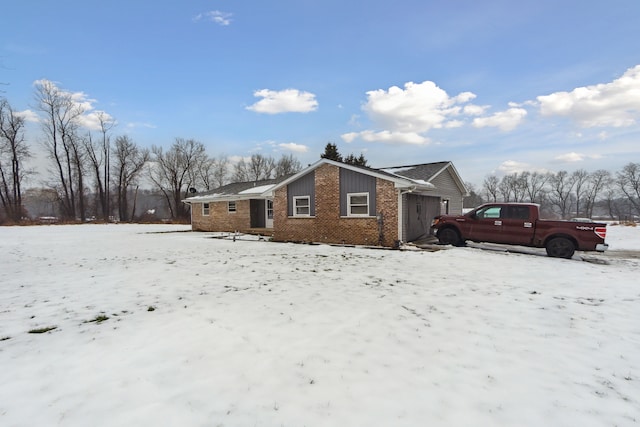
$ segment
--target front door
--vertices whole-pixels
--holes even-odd
[[[272,229],[273,227],[274,210],[273,209],[273,200],[267,200],[265,206],[266,204],[266,222],[265,227],[268,228]]]

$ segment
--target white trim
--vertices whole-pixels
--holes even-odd
[[[403,240],[403,205],[402,201],[403,197],[403,192],[399,190],[397,190],[398,198],[398,216],[398,236],[397,241],[402,242]]]
[[[370,205],[369,196],[370,196],[368,192],[361,192],[357,193],[346,193],[347,201],[347,217],[370,217]],[[361,204],[352,204],[352,197],[361,197],[366,196],[366,208],[367,212],[363,214],[356,214],[352,212],[351,208],[357,206],[365,206]]]
[[[293,206],[292,216],[295,217],[310,217],[311,215],[311,200],[309,195],[305,196],[294,196],[292,199]],[[307,204],[306,206],[300,206],[300,208],[307,208],[308,212],[307,214],[302,214],[298,213],[298,209],[297,202],[298,200],[302,200],[306,198]]]
[[[202,216],[210,216],[210,203],[208,202],[203,202],[202,205]],[[205,211],[205,205],[207,205],[206,210],[206,214]]]
[[[236,213],[237,211],[237,202],[234,200],[229,200],[227,203],[227,213],[231,214],[232,213]],[[231,210],[231,206],[233,203],[233,210]]]
[[[275,213],[274,209],[273,200],[271,199],[266,199],[265,206],[265,228],[273,228],[274,215]],[[269,218],[269,212],[271,212],[271,218]],[[269,208],[269,204],[271,204],[271,208]]]

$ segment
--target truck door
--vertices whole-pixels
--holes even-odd
[[[526,245],[530,244],[534,233],[534,221],[531,217],[531,211],[530,206],[522,205],[512,205],[504,207],[502,214],[502,242],[519,245]]]
[[[503,221],[502,211],[505,210],[505,206],[497,205],[492,205],[478,210],[470,220],[466,222],[465,226],[469,227],[467,235],[469,240],[500,243],[502,240],[501,234]]]

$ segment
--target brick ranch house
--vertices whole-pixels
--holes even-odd
[[[350,165],[326,159],[322,159],[297,173],[277,180],[230,184],[210,192],[188,198],[184,202],[191,205],[192,230],[199,231],[258,233],[271,236],[276,241],[314,242],[395,247],[401,242],[409,242],[429,234],[432,218],[442,213],[458,214],[462,212],[462,203],[467,191],[452,162],[443,162],[379,169]]]

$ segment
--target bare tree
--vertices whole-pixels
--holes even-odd
[[[264,180],[272,178],[275,167],[275,161],[272,157],[268,156],[264,156],[260,154],[253,154],[250,159],[247,165],[248,176],[250,181],[257,181]]]
[[[247,163],[242,157],[234,166],[233,169],[232,182],[246,182],[250,181],[248,168]]]
[[[500,180],[494,175],[489,175],[484,179],[483,186],[484,191],[487,199],[491,202],[497,202],[498,196],[498,191]]]
[[[559,172],[550,176],[550,191],[549,195],[551,204],[558,208],[560,216],[563,218],[567,218],[570,213],[571,207],[570,200],[574,185],[574,182],[567,171],[559,171]]]
[[[269,156],[264,156],[261,154],[253,154],[248,161],[241,159],[234,165],[233,180],[235,182],[259,181],[272,178],[275,170],[276,164],[275,160]]]
[[[7,217],[16,222],[20,221],[23,215],[22,190],[22,182],[26,175],[23,165],[25,160],[31,156],[24,138],[24,128],[25,122],[24,118],[16,114],[7,100],[0,98],[0,201]]]
[[[596,203],[601,196],[601,193],[611,186],[613,181],[610,172],[606,170],[600,169],[590,174],[589,179],[588,188],[586,192],[586,216],[590,218],[593,216],[593,211]]]
[[[128,221],[134,218],[135,212],[129,214],[128,197],[129,189],[131,185],[135,184],[141,173],[145,164],[150,160],[150,153],[147,148],[140,149],[127,135],[117,137],[115,141],[115,146],[113,150],[113,158],[112,171],[114,184],[116,192],[118,211],[120,221]]]
[[[640,163],[629,163],[624,166],[622,170],[616,174],[616,181],[618,188],[632,206],[636,215],[640,215]]]
[[[542,203],[544,199],[545,195],[545,187],[549,179],[549,175],[537,172],[522,172],[521,177],[525,186],[526,196],[531,203]]]
[[[188,218],[188,210],[181,201],[188,196],[188,190],[195,184],[192,180],[195,175],[193,171],[207,156],[204,145],[192,139],[187,140],[180,138],[176,138],[175,142],[168,151],[164,152],[162,147],[152,146],[153,162],[150,168],[150,178],[163,194],[172,218]]]
[[[511,175],[505,175],[500,181],[498,186],[498,190],[501,196],[503,202],[508,202],[517,201],[518,194],[518,174],[516,173]]]
[[[109,193],[110,187],[110,137],[109,133],[115,125],[115,121],[106,112],[100,111],[95,114],[100,127],[100,136],[98,140],[94,140],[90,132],[84,140],[84,147],[88,160],[89,166],[93,174],[95,191],[97,192],[97,196],[100,214],[105,221],[109,221],[110,209],[109,205],[110,197]]]
[[[58,191],[62,214],[66,218],[71,219],[76,218],[78,211],[77,207],[78,201],[80,206],[80,217],[84,218],[84,184],[83,153],[81,143],[78,134],[79,120],[84,111],[82,106],[74,101],[71,94],[61,90],[52,82],[45,80],[36,82],[36,96],[37,108],[43,115],[41,122],[45,136],[44,145],[53,163],[54,168],[51,186]]]
[[[221,155],[216,158],[211,172],[211,176],[213,184],[213,188],[220,187],[228,183],[229,165],[229,160],[225,155]]]
[[[576,216],[582,216],[584,207],[582,204],[583,200],[588,197],[589,188],[588,187],[590,174],[584,169],[580,169],[572,172],[571,179],[574,182],[573,191],[575,197],[575,201],[576,211],[575,209]]]
[[[296,173],[302,170],[302,166],[299,160],[291,154],[287,155],[283,155],[277,162],[275,168],[275,177],[277,178]]]

